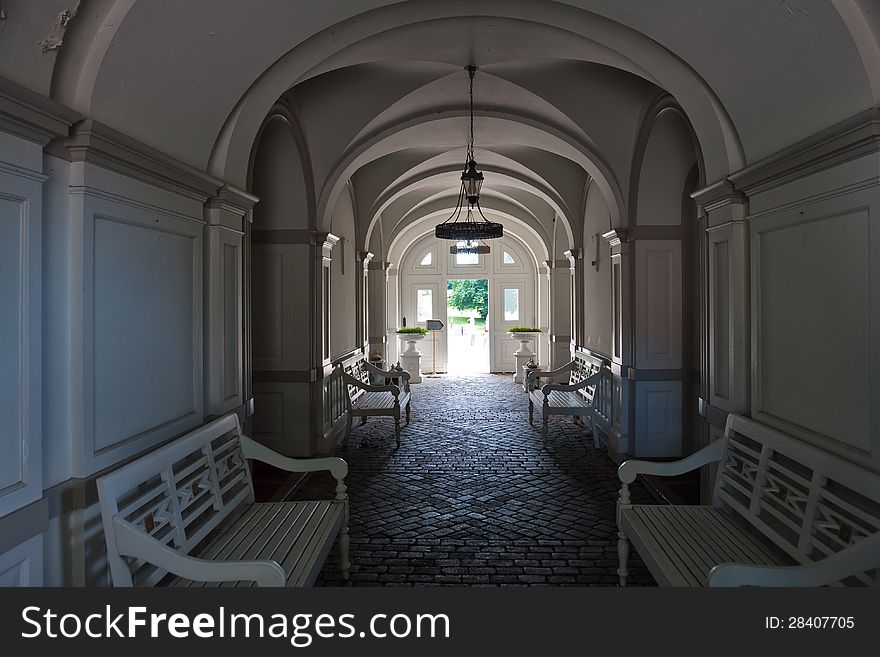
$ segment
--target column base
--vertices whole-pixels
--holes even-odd
[[[514,375],[514,383],[523,383],[523,366],[529,363],[529,361],[535,358],[535,354],[530,352],[520,353],[520,351],[515,352],[516,369]]]
[[[405,352],[400,355],[400,363],[404,370],[410,374],[409,384],[421,383],[422,379],[420,367],[421,352],[416,351],[412,353],[408,352]]]

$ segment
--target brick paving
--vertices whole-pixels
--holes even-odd
[[[401,449],[394,449],[393,422],[373,417],[364,427],[355,424],[349,448],[338,453],[349,463],[351,558],[351,585],[438,586],[516,586],[547,585],[614,586],[617,581],[615,502],[619,486],[615,465],[570,418],[552,418],[547,450],[542,448],[538,412],[534,428],[528,424],[527,397],[508,375],[478,375],[465,378],[428,379],[413,388],[412,423],[403,429]],[[295,496],[300,499],[332,496],[332,480],[316,474]],[[335,547],[316,584],[343,585],[338,568],[338,554]],[[630,559],[630,586],[655,584],[634,550]],[[650,501],[645,489],[633,486],[633,500]]]

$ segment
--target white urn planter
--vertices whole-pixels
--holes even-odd
[[[400,363],[404,370],[410,374],[410,384],[418,383],[422,382],[420,367],[421,352],[416,348],[416,344],[425,338],[425,334],[413,333],[397,334],[402,341],[406,343],[406,347],[402,352],[400,356]]]
[[[520,342],[520,348],[514,352],[516,363],[514,378],[514,382],[518,383],[522,383],[523,377],[523,366],[536,357],[536,353],[531,349],[531,342],[540,336],[540,332],[527,332],[521,331],[519,332],[509,332],[508,335],[514,340]]]

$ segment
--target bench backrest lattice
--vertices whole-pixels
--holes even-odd
[[[175,550],[188,553],[205,540],[211,532],[229,518],[255,501],[250,471],[242,455],[239,439],[241,434],[237,416],[231,415],[205,426],[99,479],[98,483],[104,527],[112,527],[114,516],[130,524]],[[108,559],[115,581],[141,586],[154,586],[165,576],[166,572],[142,561],[120,556],[112,534],[108,539]]]
[[[569,385],[574,385],[592,376],[601,370],[603,365],[603,361],[583,351],[575,351],[572,362],[572,366],[569,377]],[[595,395],[597,394],[597,386],[590,385],[586,387],[576,390],[576,394],[583,398],[588,405],[593,405]]]
[[[714,505],[728,508],[769,538],[777,547],[799,563],[806,564],[822,559],[880,531],[880,475],[746,418],[730,415],[725,432],[726,447],[723,460],[719,464],[714,493]],[[878,572],[860,573],[851,584],[878,585]]]

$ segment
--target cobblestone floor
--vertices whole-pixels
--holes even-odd
[[[478,375],[465,378],[428,379],[413,388],[412,423],[403,429],[401,449],[394,449],[393,422],[377,418],[353,429],[350,448],[339,453],[349,464],[352,585],[438,586],[617,585],[615,502],[619,486],[614,463],[568,418],[552,418],[547,450],[542,448],[537,411],[535,428],[528,424],[527,397],[508,375]],[[315,476],[295,496],[301,500],[332,496],[332,479]],[[335,547],[319,578],[318,585],[342,585]],[[635,552],[630,558],[630,585],[653,585],[653,580]],[[650,500],[645,490],[635,485],[632,498],[637,502]]]

